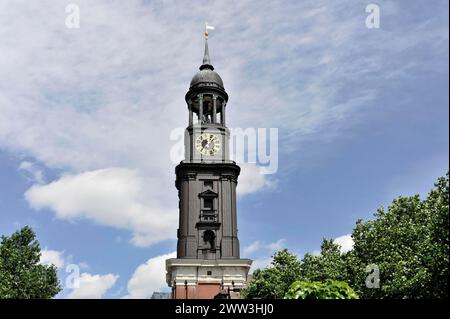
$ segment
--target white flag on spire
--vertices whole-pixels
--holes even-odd
[[[213,30],[216,28],[213,26],[207,24],[209,23],[205,23],[205,26],[206,30]]]

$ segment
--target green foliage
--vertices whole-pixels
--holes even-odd
[[[54,297],[61,289],[58,281],[55,265],[48,266],[39,264],[40,256],[40,247],[38,242],[35,238],[35,234],[30,227],[25,227],[10,236],[12,237],[2,236],[0,244],[0,298],[12,298],[16,299],[31,298],[37,298],[41,299]]]
[[[323,282],[328,279],[345,281],[347,279],[342,275],[346,273],[346,261],[343,257],[340,251],[340,247],[331,240],[324,239],[321,246],[321,252],[319,256],[315,256],[309,253],[305,254],[301,262],[300,271],[300,277],[305,281],[316,281]]]
[[[449,173],[445,177],[439,178],[434,188],[423,201],[419,196],[401,197],[394,200],[387,210],[380,208],[375,214],[375,219],[366,221],[358,220],[352,234],[354,245],[353,249],[346,253],[340,253],[340,247],[331,240],[324,239],[321,248],[321,253],[317,256],[307,253],[299,263],[286,249],[276,254],[278,260],[269,268],[255,271],[253,279],[243,295],[248,298],[281,298],[288,290],[292,282],[299,281],[294,291],[313,290],[321,287],[318,283],[325,283],[329,280],[347,282],[361,298],[448,298],[449,254]],[[366,279],[369,274],[365,267],[371,264],[377,265],[380,272],[380,288],[366,288]],[[293,292],[287,296],[294,296]]]
[[[375,215],[376,219],[364,223],[359,219],[352,234],[354,241],[354,248],[349,254],[350,265],[354,279],[352,286],[363,296],[367,298],[448,298],[449,231],[449,182],[447,173],[447,178],[441,177],[435,185],[437,187],[431,191],[425,200],[421,200],[418,195],[409,197],[400,197],[394,200],[387,210],[379,209]],[[365,285],[365,266],[374,263],[380,268],[380,289],[368,289]]]
[[[247,288],[243,290],[242,296],[245,298],[280,299],[283,298],[291,283],[299,279],[300,264],[294,254],[289,253],[287,249],[285,249],[273,254],[273,260],[270,266],[264,269],[259,269],[255,270],[250,284]]]
[[[363,298],[448,298],[449,228],[449,180],[448,173],[446,177],[439,178],[434,188],[423,201],[418,195],[409,197],[400,197],[394,200],[387,210],[381,208],[376,212],[374,220],[365,221],[358,220],[352,234],[354,242],[353,250],[347,253],[340,254],[335,245],[330,241],[324,240],[320,256],[313,256],[306,254],[301,263],[301,277],[310,281],[322,281],[326,279],[345,281]],[[380,272],[380,289],[365,287],[368,274],[365,267],[370,264],[378,265]]]
[[[355,292],[347,283],[339,281],[330,280],[326,280],[324,283],[316,281],[309,282],[307,281],[297,281],[292,284],[289,289],[285,295],[284,299],[358,299],[358,296]]]

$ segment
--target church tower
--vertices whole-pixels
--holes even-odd
[[[229,131],[226,125],[226,112],[228,97],[222,80],[210,62],[208,43],[208,33],[205,31],[205,48],[203,62],[198,73],[193,77],[185,97],[188,111],[188,126],[185,132],[185,159],[175,168],[176,178],[175,183],[179,198],[179,227],[177,231],[177,258],[166,260],[167,282],[172,289],[172,297],[176,299],[209,299],[230,292],[230,296],[237,297],[247,281],[247,277],[252,261],[248,259],[240,259],[236,209],[236,188],[241,167],[229,159]]]

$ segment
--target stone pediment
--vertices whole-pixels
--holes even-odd
[[[213,191],[208,189],[209,190],[207,190],[203,192],[198,195],[199,197],[208,198],[217,197],[218,195],[217,193]]]

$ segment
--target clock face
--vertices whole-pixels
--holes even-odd
[[[198,152],[199,152],[203,155],[208,156],[212,156],[219,152],[221,145],[221,143],[218,135],[214,134],[205,133],[200,135],[196,138],[195,146]]]

